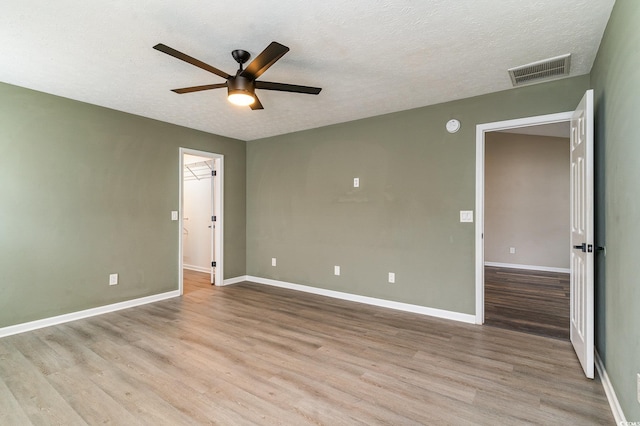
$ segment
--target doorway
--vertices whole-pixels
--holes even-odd
[[[485,324],[550,337],[569,340],[570,307],[569,288],[570,258],[567,248],[570,244],[569,220],[570,216],[570,124],[565,122],[507,129],[485,133],[484,237],[485,275]]]
[[[189,283],[189,289],[207,288],[213,285],[223,285],[223,279],[223,155],[202,151],[180,148],[180,186],[179,195],[180,199],[179,278],[179,288],[181,295],[186,293],[185,282]]]
[[[487,134],[494,132],[502,132],[527,131],[521,129],[544,125],[557,125],[557,123],[566,123],[571,120],[572,112],[561,113],[532,117],[478,125],[476,129],[476,225],[476,324],[485,324],[485,227],[485,147]],[[507,246],[510,253],[512,246]],[[516,253],[519,247],[515,247]]]
[[[570,287],[570,340],[586,376],[594,379],[594,277],[593,273],[594,255],[598,248],[594,240],[594,196],[593,189],[594,171],[593,151],[594,141],[593,120],[594,101],[593,89],[588,89],[574,111],[477,125],[476,130],[476,216],[477,220],[475,232],[476,265],[476,324],[485,323],[484,274],[485,250],[484,243],[485,136],[487,132],[538,125],[570,121],[571,125],[570,144],[570,227],[571,235],[568,249],[571,258]]]

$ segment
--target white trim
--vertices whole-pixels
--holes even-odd
[[[484,225],[484,175],[485,133],[488,132],[523,127],[561,122],[570,121],[574,111],[565,112],[489,123],[480,124],[476,125],[476,224],[475,241],[476,257],[475,261],[476,291],[476,307],[475,324],[484,324],[484,245],[483,241]]]
[[[476,318],[472,315],[432,308],[416,305],[376,298],[335,291],[326,289],[275,280],[252,276],[247,276],[246,280],[251,282],[299,291],[345,300],[398,310],[457,321],[474,324]]]
[[[480,125],[476,125],[476,198],[475,202],[476,216],[475,240],[476,266],[476,313],[475,324],[484,324],[484,242],[483,238],[484,228],[484,169],[485,155],[484,130],[481,130]]]
[[[621,425],[626,423],[626,418],[617,398],[615,391],[606,371],[603,363],[597,351],[595,351],[595,365],[599,375],[613,415],[617,425]]]
[[[223,286],[230,285],[240,283],[248,280],[248,276],[247,275],[243,275],[243,276],[234,277],[234,278],[225,279],[222,284]]]
[[[217,160],[217,165],[216,169],[218,172],[217,179],[215,179],[216,185],[215,190],[218,195],[216,206],[217,212],[216,229],[219,231],[215,233],[216,260],[217,261],[215,283],[224,283],[224,198],[224,155],[218,155]]]
[[[216,219],[215,246],[215,259],[216,265],[214,282],[218,285],[224,281],[224,183],[224,155],[215,153],[179,147],[179,152],[179,218],[179,229],[184,229],[185,224],[183,218],[184,212],[183,191],[184,179],[183,175],[184,165],[184,155],[186,154],[213,159],[217,173],[216,177],[213,181],[215,185],[214,194],[216,198],[214,202]],[[184,291],[183,270],[185,266],[183,260],[183,237],[182,232],[178,232],[178,243],[179,291],[182,296]],[[205,272],[211,272],[208,268]]]
[[[194,271],[199,272],[210,273],[211,269],[209,268],[194,265],[184,264],[183,265],[183,269],[191,270]]]
[[[566,273],[570,273],[570,268],[565,268],[542,266],[533,265],[515,264],[504,263],[494,262],[489,262],[485,261],[483,265],[487,266],[517,269],[530,270],[550,272]]]
[[[29,331],[47,327],[98,315],[138,306],[180,296],[180,293],[177,289],[172,291],[158,294],[98,307],[33,321],[0,328],[0,338]]]

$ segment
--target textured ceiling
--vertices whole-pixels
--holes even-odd
[[[590,72],[614,0],[348,0],[303,1],[297,0],[238,0],[227,2],[184,0],[122,0],[100,1],[62,0],[3,0],[0,16],[0,81],[234,138],[249,140],[459,99],[512,88],[506,69],[566,53],[572,53],[571,76]],[[161,42],[232,74],[237,66],[230,54],[233,49],[247,49],[254,57],[272,41],[278,41],[292,49],[262,76],[264,80],[322,87],[323,91],[317,96],[267,91],[257,91],[265,110],[254,111],[227,103],[225,89],[178,95],[169,90],[174,88],[224,82],[221,78],[152,49],[154,45]]]

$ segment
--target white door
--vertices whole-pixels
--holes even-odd
[[[570,313],[570,338],[587,378],[594,378],[594,248],[593,143],[593,91],[588,89],[571,118],[571,236]]]
[[[211,178],[210,182],[211,196],[211,223],[209,227],[210,229],[211,258],[210,281],[212,285],[215,284],[216,258],[215,248],[216,222],[216,213],[215,192],[217,173],[215,169],[215,160],[211,160],[212,164]]]

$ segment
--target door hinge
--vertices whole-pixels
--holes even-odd
[[[587,252],[592,253],[593,251],[593,246],[592,244],[588,244],[587,247]]]
[[[214,170],[211,171],[211,176],[217,176],[217,172]]]
[[[214,260],[211,264],[212,267],[216,267],[216,263]]]

